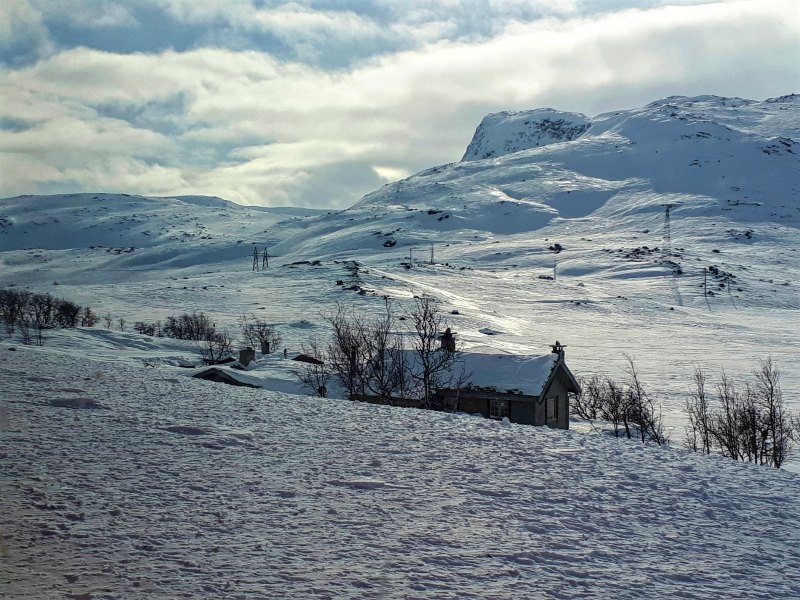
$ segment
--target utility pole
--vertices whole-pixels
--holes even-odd
[[[413,247],[409,247],[409,266],[413,266]]]
[[[261,267],[263,271],[269,267],[268,256],[268,251],[266,246],[265,245],[264,249]]]
[[[553,272],[553,280],[556,281],[557,279],[557,261],[554,257]]]
[[[431,242],[430,247],[430,264],[433,265],[434,263],[434,246],[433,242]]]
[[[665,206],[665,213],[663,230],[662,257],[664,259],[668,259],[671,255],[671,241],[670,208],[675,205],[667,203],[662,205]]]
[[[259,269],[259,259],[257,247],[254,247],[253,258],[252,270],[254,271],[258,271]]]

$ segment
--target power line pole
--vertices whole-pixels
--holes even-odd
[[[268,258],[268,251],[266,246],[265,245],[264,249],[262,261],[262,267],[261,265],[262,270],[266,270],[269,266]]]
[[[434,263],[434,246],[433,242],[431,242],[430,247],[430,264],[433,265]]]
[[[252,270],[254,271],[258,271],[259,269],[259,259],[257,247],[254,247],[253,258]]]
[[[663,229],[663,239],[662,258],[666,259],[671,256],[671,233],[670,208],[674,205],[668,203],[663,205],[665,208],[665,213]]]

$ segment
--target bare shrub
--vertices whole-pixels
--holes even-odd
[[[8,289],[0,289],[0,316],[5,324],[8,333],[14,332],[16,326],[23,318],[30,294],[30,293],[22,290]]]
[[[215,327],[209,318],[204,313],[191,312],[193,313],[185,313],[176,317],[172,316],[168,317],[163,328],[164,333],[169,337],[180,339],[196,341],[204,341],[215,332]]]
[[[365,393],[366,387],[366,375],[368,356],[365,343],[366,331],[365,317],[355,312],[343,304],[337,303],[335,310],[323,317],[332,329],[332,337],[327,351],[332,373],[351,398]]]
[[[662,445],[669,443],[668,436],[664,430],[662,415],[660,409],[656,411],[654,403],[651,397],[645,389],[640,379],[632,357],[626,355],[627,364],[624,370],[628,377],[625,404],[625,418],[626,430],[629,422],[637,426],[639,436],[642,442],[650,441]]]
[[[412,336],[411,349],[415,356],[415,363],[412,367],[411,378],[418,382],[423,407],[429,408],[433,406],[435,389],[453,387],[457,378],[453,373],[456,362],[460,360],[462,352],[458,347],[453,351],[442,350],[438,344],[440,335],[447,327],[437,299],[428,296],[415,297],[415,307],[409,314],[412,325]]]
[[[216,364],[222,362],[231,356],[233,349],[233,341],[231,336],[226,331],[219,332],[213,331],[207,335],[205,339],[198,341],[197,345],[203,359],[208,364]]]
[[[301,366],[295,373],[299,380],[309,389],[315,394],[321,397],[327,397],[327,383],[330,376],[330,370],[326,362],[326,354],[321,344],[317,340],[314,340],[302,346],[304,354],[315,359],[320,363],[301,363]]]
[[[602,377],[595,375],[581,382],[582,393],[574,395],[571,410],[573,414],[591,421],[598,419],[606,421],[611,424],[615,437],[623,436],[632,439],[635,435],[643,442],[654,442],[660,445],[669,444],[669,437],[665,432],[660,407],[657,411],[654,402],[644,387],[632,358],[626,355],[627,363],[624,369],[628,381],[620,383],[610,377]]]
[[[83,308],[81,315],[80,321],[80,325],[86,327],[93,327],[99,322],[99,318],[89,306]]]
[[[712,406],[705,397],[705,377],[699,369],[695,373],[695,393],[687,405],[689,416],[686,446],[694,450],[709,453],[713,451],[730,458],[780,468],[793,450],[800,437],[800,414],[793,416],[785,406],[780,385],[780,373],[770,358],[759,362],[759,366],[752,374],[754,379],[745,381],[743,391],[739,391],[733,379],[723,370],[714,386],[716,393],[716,404]]]
[[[687,448],[706,454],[711,453],[713,439],[711,431],[712,417],[710,402],[706,389],[707,376],[701,368],[697,367],[693,374],[693,382],[694,388],[691,396],[686,401],[684,408],[689,420],[685,427],[686,433],[684,444]]]
[[[274,326],[262,319],[253,315],[247,316],[243,314],[240,318],[240,325],[243,337],[247,345],[254,348],[260,348],[263,354],[270,353],[280,346],[283,339],[280,333],[276,330]]]
[[[570,407],[571,411],[574,415],[587,420],[593,421],[599,418],[603,400],[603,380],[596,374],[589,378],[581,378],[580,383],[581,392],[572,394],[570,398]]]
[[[18,325],[20,334],[20,342],[25,345],[33,345],[33,339],[31,335],[29,322],[25,321],[20,321]]]
[[[378,398],[382,403],[393,404],[397,399],[420,398],[424,407],[435,408],[435,390],[465,383],[464,373],[454,374],[454,367],[460,356],[459,350],[448,351],[441,349],[438,344],[439,336],[446,327],[437,303],[432,298],[418,298],[414,308],[402,320],[412,325],[404,331],[398,331],[398,319],[391,304],[387,299],[383,312],[376,317],[370,318],[343,304],[337,304],[336,309],[324,317],[332,331],[327,353],[331,373],[353,399],[368,395]],[[405,349],[404,338],[407,334],[411,339],[410,347]]]

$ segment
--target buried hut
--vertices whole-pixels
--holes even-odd
[[[489,418],[500,419],[507,417],[511,422],[569,429],[569,393],[580,393],[580,386],[566,364],[564,347],[556,341],[550,354],[540,356],[488,353],[473,351],[464,352],[462,356],[464,372],[472,374],[467,385],[454,389],[437,389],[437,398],[444,410],[455,410],[470,413],[477,413]]]
[[[225,367],[215,367],[201,369],[192,375],[192,377],[205,380],[237,386],[254,388],[258,388],[262,387],[257,380],[257,379],[240,371]]]

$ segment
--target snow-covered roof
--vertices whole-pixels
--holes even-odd
[[[461,363],[468,378],[469,383],[473,386],[494,388],[500,391],[517,390],[525,394],[539,396],[547,383],[551,373],[558,360],[558,355],[552,353],[545,355],[519,355],[507,353],[497,353],[496,349],[473,349],[463,353]]]
[[[226,377],[242,385],[260,388],[263,387],[263,383],[257,376],[250,375],[240,370],[219,365],[209,367],[205,367],[192,374],[192,377],[206,379],[211,374],[215,373],[220,376]]]

